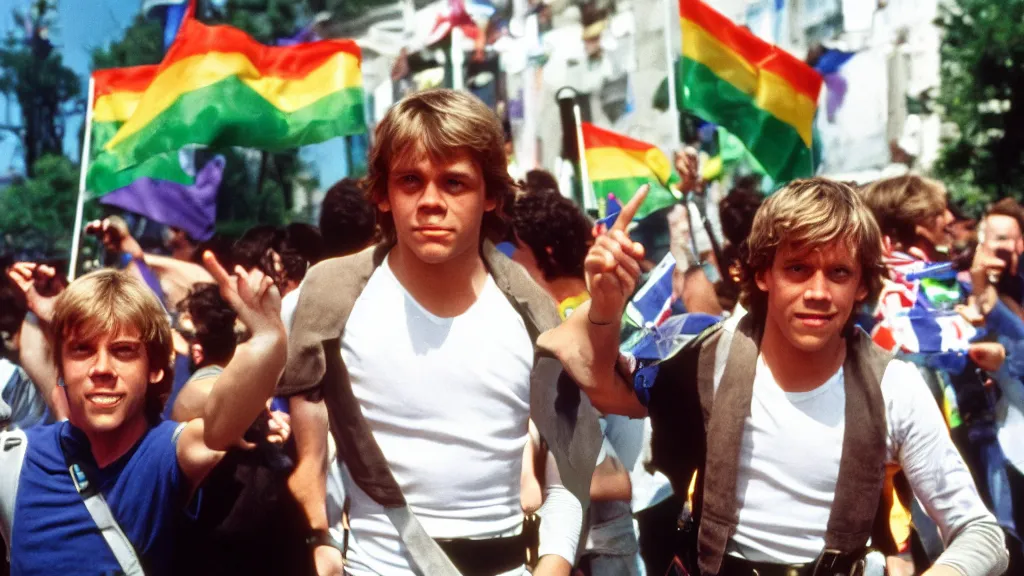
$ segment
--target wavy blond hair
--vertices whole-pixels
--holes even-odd
[[[746,241],[747,256],[741,263],[741,304],[755,314],[764,315],[767,311],[767,293],[757,287],[756,276],[771,267],[778,249],[783,245],[811,248],[843,241],[861,264],[862,283],[868,290],[867,303],[874,302],[879,294],[886,268],[883,263],[881,235],[877,224],[869,209],[850,185],[822,178],[794,181],[768,198],[755,214],[751,232]]]

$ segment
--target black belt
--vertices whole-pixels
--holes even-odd
[[[514,536],[484,539],[436,539],[438,544],[463,576],[495,576],[525,565],[527,560],[527,550],[531,543],[531,531],[526,526],[521,534]]]
[[[823,552],[816,561],[804,564],[785,564],[765,562],[756,562],[730,555],[724,557],[718,576],[818,576],[849,575],[853,570],[855,564],[864,557],[865,552],[844,554],[832,550]]]

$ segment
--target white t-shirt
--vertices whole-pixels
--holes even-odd
[[[521,531],[520,476],[523,449],[527,440],[530,380],[534,349],[525,324],[489,276],[477,301],[465,313],[453,318],[440,318],[427,311],[408,294],[385,261],[374,273],[353,308],[342,338],[342,355],[350,375],[353,391],[404,495],[428,534],[435,538],[481,538],[515,534]],[[411,564],[394,528],[382,511],[345,473],[345,491],[350,497],[350,534],[347,573],[359,576],[373,574],[409,574]]]
[[[813,561],[821,552],[838,476],[845,425],[845,394],[842,369],[819,388],[803,393],[786,393],[780,388],[760,355],[757,362],[751,407],[744,430],[737,483],[739,521],[728,552],[755,561],[802,563]],[[900,465],[929,516],[936,522],[947,540],[970,521],[991,516],[978,495],[971,475],[951,441],[939,409],[915,366],[902,361],[891,361],[881,382],[887,421],[887,464]]]

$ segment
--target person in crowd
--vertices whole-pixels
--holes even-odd
[[[983,250],[1004,262],[1005,267],[998,273],[995,288],[1002,302],[1008,306],[1017,316],[1024,318],[1024,280],[1021,275],[1020,264],[1020,257],[1024,250],[1024,210],[1014,198],[1004,198],[992,205],[988,210],[980,226],[980,244]]]
[[[512,256],[551,297],[558,304],[559,316],[563,321],[577,307],[589,298],[584,275],[583,262],[593,240],[591,233],[592,224],[574,203],[554,190],[527,188],[527,193],[516,198],[512,211],[511,237],[517,248]],[[596,576],[605,575],[626,576],[638,573],[638,546],[631,513],[631,482],[629,472],[619,457],[620,452],[632,456],[631,465],[640,451],[643,435],[643,421],[612,416],[601,420],[605,438],[591,485],[590,533],[580,563],[582,574]],[[540,483],[531,476],[541,447],[532,436],[524,460],[523,490],[532,489],[535,494],[532,508],[541,500]]]
[[[20,432],[0,432],[0,519],[2,531],[11,553],[11,574],[58,575],[82,573],[169,574],[176,553],[172,531],[174,516],[189,504],[211,470],[264,410],[285,363],[286,350],[277,289],[266,276],[237,269],[232,277],[210,256],[205,260],[222,293],[253,336],[238,349],[210,394],[201,417],[182,424],[161,420],[160,411],[171,381],[171,334],[165,311],[149,289],[128,272],[105,269],[85,275],[43,304],[52,308],[51,330],[54,337],[54,360],[69,409],[69,420]]]
[[[1001,529],[979,496],[970,473],[953,444],[925,383],[913,365],[893,359],[850,324],[852,309],[877,297],[884,274],[881,232],[865,202],[846,184],[819,178],[792,182],[765,201],[755,217],[742,270],[744,315],[732,317],[658,365],[639,367],[617,351],[619,317],[636,281],[643,249],[630,240],[624,229],[639,203],[630,203],[609,233],[598,238],[585,263],[592,299],[563,324],[542,336],[537,345],[558,356],[569,374],[602,412],[651,416],[653,427],[652,464],[666,473],[679,493],[699,469],[694,522],[699,528],[695,556],[702,575],[798,573],[849,574],[862,560],[879,574],[885,559],[866,553],[883,488],[886,465],[901,467],[930,517],[938,524],[947,545],[928,575],[998,575],[1007,568],[1007,554]]]
[[[108,253],[116,255],[120,267],[136,275],[148,285],[158,297],[167,310],[174,310],[195,283],[206,282],[213,282],[213,278],[205,268],[198,263],[184,259],[145,252],[140,244],[132,235],[125,221],[117,216],[111,216],[104,219],[91,222],[85,227],[85,232],[98,237]]]
[[[994,373],[1001,368],[1006,354],[1005,347],[994,339],[1012,318],[998,298],[994,281],[1007,265],[982,245],[978,246],[971,265],[969,290],[961,290],[957,283],[931,279],[921,280],[918,293],[934,310],[958,310],[972,323],[986,325],[989,330],[988,341],[973,341],[965,346],[970,362],[963,365],[938,367],[927,364],[920,366],[934,396],[944,407],[953,438],[973,474],[983,501],[995,512],[1000,524],[1014,540],[1009,547],[1014,565],[1021,561],[1012,514],[1012,497],[1008,487],[1006,460],[997,438],[993,400],[987,383],[989,379],[981,370]],[[945,262],[950,259],[953,243],[951,226],[955,218],[949,209],[945,187],[940,182],[912,174],[873,182],[859,192],[879,224],[887,250],[885,257],[891,278],[898,281],[902,272],[922,263]],[[927,518],[922,518],[914,525],[931,558],[941,549],[934,529],[927,525]],[[895,323],[899,320],[886,317],[886,308],[882,307],[883,322]],[[914,515],[920,517],[922,511],[915,506]]]
[[[556,360],[534,355],[535,336],[559,322],[555,304],[522,269],[497,251],[492,242],[506,237],[506,211],[517,189],[507,172],[500,122],[486,106],[470,94],[442,89],[416,93],[393,105],[377,127],[369,163],[368,194],[377,211],[384,242],[353,256],[321,262],[307,273],[289,336],[289,362],[278,394],[292,396],[291,417],[300,461],[293,478],[309,473],[308,480],[291,482],[306,489],[301,499],[311,524],[318,574],[338,574],[342,557],[327,539],[324,505],[327,419],[345,469],[345,487],[350,503],[345,573],[358,576],[373,574],[521,574],[531,534],[524,533],[520,494],[520,466],[531,419],[550,449],[544,465],[545,495],[539,514],[539,555],[534,575],[568,574],[576,556],[582,521],[601,438],[596,411],[576,389],[555,386]]]
[[[323,240],[324,258],[340,257],[355,253],[367,247],[373,242],[376,232],[376,218],[374,208],[367,200],[365,193],[356,180],[346,178],[336,183],[327,190],[321,205],[319,220],[319,228]]]
[[[51,423],[66,416],[66,406],[56,394],[57,376],[50,360],[52,356],[51,345],[46,333],[49,312],[40,293],[44,294],[60,289],[61,282],[53,268],[48,266],[36,266],[30,263],[14,263],[0,279],[0,333],[3,339],[0,360],[0,429],[25,429],[37,425]]]
[[[170,226],[166,226],[164,234],[164,246],[167,250],[172,258],[186,262],[193,262],[202,254],[197,252],[201,243],[193,239],[184,230]]]
[[[236,330],[237,313],[220,296],[218,285],[211,283],[195,284],[186,297],[178,306],[180,331],[189,343],[189,357],[191,364],[190,376],[179,394],[172,394],[167,403],[171,406],[170,417],[176,421],[187,421],[201,414],[213,385],[233,356],[241,335]]]
[[[553,297],[558,306],[559,316],[563,319],[569,316],[576,307],[589,298],[584,278],[583,261],[593,240],[591,233],[592,224],[572,201],[561,196],[556,190],[526,188],[530,191],[516,199],[512,211],[511,237],[517,248],[511,259],[523,266],[537,284]]]
[[[979,231],[980,245],[978,249],[994,256],[1006,265],[1002,270],[993,274],[994,285],[1000,300],[1021,322],[1010,323],[1008,319],[1005,325],[1015,327],[1009,331],[1005,326],[999,334],[999,341],[1007,348],[1007,361],[1003,369],[994,374],[998,393],[994,409],[999,445],[1007,459],[1006,471],[1015,527],[1024,526],[1024,445],[1021,441],[1024,425],[1024,345],[1019,337],[1024,336],[1024,292],[1019,259],[1024,251],[1024,211],[1014,198],[1005,198],[991,205],[980,224]]]
[[[208,476],[203,486],[203,503],[196,517],[181,517],[177,534],[180,545],[190,552],[176,557],[175,573],[191,575],[239,573],[275,575],[290,574],[308,574],[312,571],[311,558],[303,536],[304,514],[288,490],[287,479],[292,470],[291,456],[284,446],[289,434],[288,415],[277,410],[259,418],[245,435],[258,444],[249,450],[236,450],[229,453]],[[212,392],[235,353],[239,337],[236,325],[237,314],[221,296],[217,284],[197,284],[181,305],[181,321],[192,329],[187,334],[193,366],[197,368],[173,402],[172,420],[185,422],[201,417]],[[259,438],[269,433],[273,441],[260,443]]]
[[[526,172],[523,191],[541,191],[545,190],[550,191],[559,192],[559,187],[557,179],[551,172],[541,169],[533,169]]]

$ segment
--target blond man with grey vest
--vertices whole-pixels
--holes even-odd
[[[576,555],[601,435],[596,411],[572,383],[558,380],[562,367],[553,357],[536,355],[534,343],[539,334],[559,323],[555,304],[527,273],[493,247],[506,234],[505,210],[518,188],[508,175],[500,121],[482,102],[467,93],[436,89],[415,94],[395,104],[378,124],[369,163],[368,188],[385,241],[356,255],[327,260],[308,270],[289,333],[289,359],[279,394],[292,396],[292,424],[300,455],[292,486],[309,515],[317,571],[320,575],[340,573],[340,557],[325,538],[325,409],[342,464],[349,519],[344,572],[349,575],[522,576],[532,537],[520,504],[520,468],[531,419],[550,449],[545,468],[545,501],[541,509],[534,576],[568,576]]]
[[[539,344],[554,352],[600,411],[638,416],[649,414],[653,423],[652,464],[666,474],[681,493],[696,471],[699,475],[693,512],[697,533],[693,570],[708,576],[868,574],[879,557],[867,553],[887,467],[901,467],[926,511],[939,526],[947,548],[926,575],[1000,575],[1008,566],[1003,534],[982,502],[970,474],[951,441],[941,415],[915,367],[889,357],[851,323],[852,310],[878,295],[882,273],[880,228],[851,187],[824,179],[795,181],[765,201],[755,218],[743,267],[743,305],[751,312],[722,323],[659,364],[638,363],[617,355],[618,317],[633,287],[641,248],[627,238],[623,221],[597,241],[586,262],[593,301],[562,326],[542,336]]]

